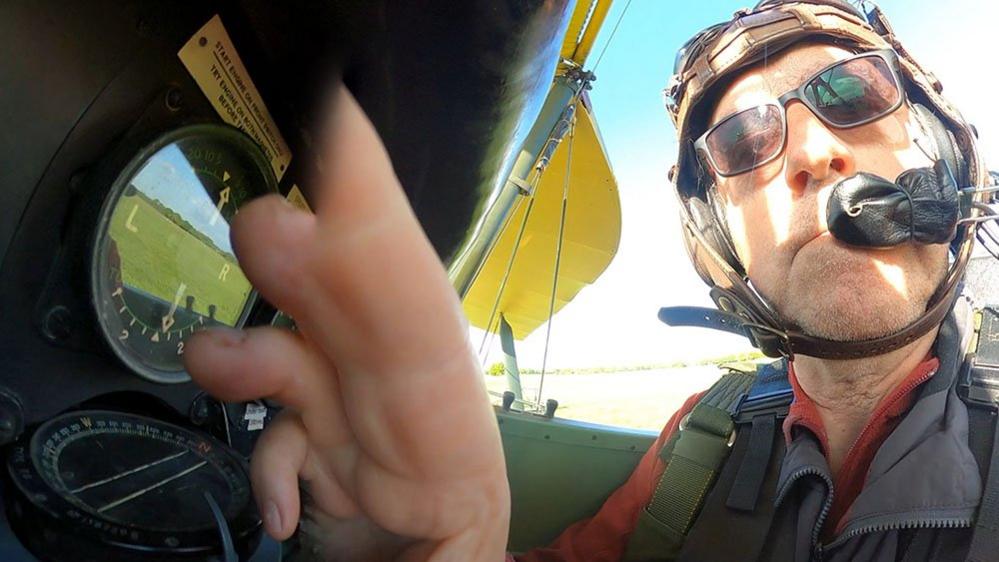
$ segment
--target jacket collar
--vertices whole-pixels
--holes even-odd
[[[838,538],[831,546],[855,535],[874,530],[920,526],[963,526],[972,521],[982,490],[978,467],[968,446],[968,420],[966,407],[956,395],[955,384],[964,353],[966,332],[956,319],[964,315],[952,313],[941,327],[936,344],[936,354],[940,361],[940,371],[918,390],[913,406],[896,428],[885,440],[872,460],[864,487],[852,505]],[[824,493],[827,505],[832,479],[818,439],[810,432],[801,431],[794,434],[782,464],[777,487],[779,504],[793,486],[804,477],[818,478],[825,486],[809,486],[810,493]],[[826,509],[819,514],[815,526],[821,526]]]

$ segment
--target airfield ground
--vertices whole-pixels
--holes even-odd
[[[549,398],[558,399],[559,405],[556,416],[603,424],[660,431],[670,417],[690,395],[708,388],[722,372],[715,366],[699,366],[686,368],[610,373],[570,374],[546,375],[543,387],[542,403]],[[540,375],[522,375],[522,386],[526,397],[532,399],[536,396]],[[485,376],[488,390],[500,393],[507,389],[504,376]]]

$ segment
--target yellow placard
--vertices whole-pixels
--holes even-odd
[[[191,75],[224,121],[244,131],[258,143],[265,153],[278,180],[282,178],[290,163],[292,154],[248,73],[223,25],[219,16],[215,15],[178,52],[179,57]]]

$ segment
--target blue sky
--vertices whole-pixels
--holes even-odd
[[[217,211],[216,204],[202,186],[201,182],[191,164],[176,144],[171,144],[157,152],[155,156],[141,169],[132,182],[136,187],[148,196],[159,201],[179,214],[211,238],[218,248],[228,253],[233,254],[229,237],[229,224],[223,219],[217,219],[213,225],[209,221]]]
[[[591,93],[595,112],[619,186],[623,218],[621,244],[615,261],[595,284],[587,288],[553,320],[548,368],[667,363],[749,349],[741,338],[690,328],[669,328],[659,323],[655,316],[659,306],[683,304],[710,305],[706,289],[689,264],[680,241],[675,204],[665,173],[676,157],[676,141],[672,125],[663,108],[661,92],[671,73],[676,49],[695,32],[756,2],[713,1],[633,0],[596,71],[597,80]],[[999,145],[992,137],[999,134],[999,114],[993,89],[997,82],[990,68],[981,68],[980,62],[994,58],[992,22],[999,21],[997,3],[980,0],[956,0],[944,2],[890,0],[879,2],[905,46],[925,68],[935,73],[945,86],[945,93],[979,130],[985,159],[999,162]],[[521,366],[541,367],[546,329],[542,327],[517,346]],[[628,0],[615,0],[587,65],[592,69]],[[501,360],[497,338],[486,364]],[[473,332],[473,340],[477,348],[482,332]]]

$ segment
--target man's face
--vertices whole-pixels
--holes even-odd
[[[717,177],[717,188],[736,250],[753,284],[784,318],[814,335],[837,340],[865,339],[893,333],[916,319],[925,309],[926,304],[947,270],[947,247],[908,244],[883,251],[846,246],[831,236],[826,225],[826,207],[833,183],[863,170],[893,180],[904,170],[932,165],[931,159],[913,140],[922,135],[906,105],[874,122],[848,129],[829,128],[796,99],[787,105],[787,142],[783,153],[771,163],[733,177]],[[736,112],[767,102],[798,86],[824,66],[852,55],[844,49],[824,44],[802,44],[742,73],[720,98],[712,116],[711,125]]]

